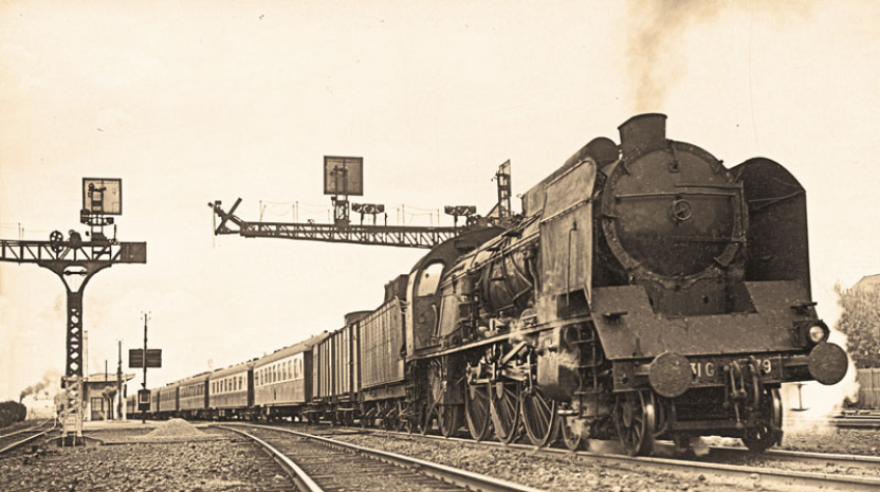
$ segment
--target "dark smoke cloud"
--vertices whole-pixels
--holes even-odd
[[[38,396],[40,392],[49,389],[53,394],[60,385],[60,373],[53,371],[47,371],[40,381],[28,387],[21,391],[19,399],[20,404],[26,397],[31,395]]]

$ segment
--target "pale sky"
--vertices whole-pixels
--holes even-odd
[[[142,346],[141,311],[151,311],[150,347],[164,350],[164,368],[149,372],[150,387],[259,356],[322,331],[341,327],[346,312],[378,307],[385,282],[410,269],[424,250],[213,236],[209,201],[221,199],[227,207],[241,196],[240,216],[257,221],[260,201],[330,204],[322,192],[321,164],[323,155],[364,156],[366,202],[387,204],[392,222],[401,203],[410,211],[473,203],[485,214],[494,203],[496,166],[511,159],[515,194],[523,193],[595,136],[618,138],[617,126],[639,111],[668,113],[668,138],[695,143],[732,166],[759,155],[784,164],[807,189],[813,290],[820,314],[832,324],[838,315],[832,287],[837,280],[848,286],[864,275],[880,273],[877,190],[880,116],[880,3],[863,1],[783,2],[772,8],[761,2],[560,2],[458,1],[407,2],[363,1],[241,2],[94,1],[86,3],[7,1],[0,3],[0,238],[17,239],[21,223],[27,239],[47,239],[52,230],[78,229],[81,177],[122,177],[124,214],[119,220],[118,239],[148,242],[147,265],[119,265],[96,275],[85,290],[84,322],[89,334],[89,371],[115,370],[117,339],[127,349]],[[38,266],[0,263],[0,399],[13,398],[49,370],[64,370],[65,296],[61,280]],[[292,220],[288,205],[267,209],[266,220]],[[327,220],[321,207],[305,219]]]

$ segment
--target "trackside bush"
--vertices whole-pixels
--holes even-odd
[[[0,427],[4,427],[13,423],[25,420],[27,410],[24,405],[14,401],[6,401],[1,403],[0,404]]]

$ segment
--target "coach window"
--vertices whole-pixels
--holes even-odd
[[[419,280],[418,295],[419,297],[432,295],[436,293],[444,267],[443,263],[438,262],[430,265],[423,269]]]

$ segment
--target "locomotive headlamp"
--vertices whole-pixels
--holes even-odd
[[[807,325],[805,330],[803,332],[810,343],[814,345],[827,341],[830,333],[830,331],[825,323],[821,321],[817,321]]]
[[[828,329],[824,324],[815,324],[809,327],[808,334],[809,338],[812,343],[817,344],[827,339],[829,334]]]

